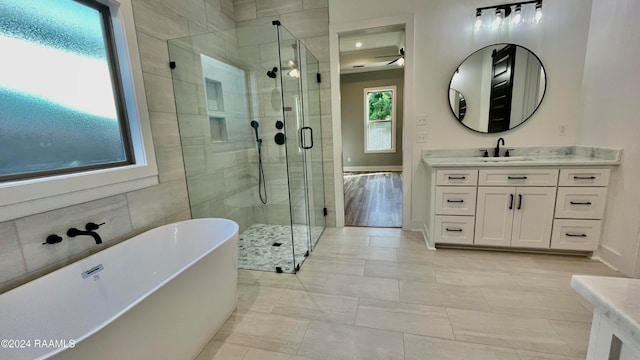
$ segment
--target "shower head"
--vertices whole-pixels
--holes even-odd
[[[277,67],[273,67],[272,70],[267,71],[267,73],[266,73],[269,78],[271,78],[275,79],[277,75],[276,74],[278,70],[278,68]]]

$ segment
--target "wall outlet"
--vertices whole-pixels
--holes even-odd
[[[567,134],[567,126],[563,124],[561,125],[559,125],[558,131],[558,135],[561,136],[566,136]]]
[[[416,125],[420,126],[424,126],[427,125],[427,115],[417,115],[416,118]]]
[[[426,133],[416,133],[416,143],[426,143],[427,135]]]

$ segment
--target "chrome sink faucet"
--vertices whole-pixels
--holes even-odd
[[[497,140],[497,144],[494,150],[494,157],[500,157],[500,142],[502,142],[503,147],[505,144],[505,142],[503,138],[501,137]]]

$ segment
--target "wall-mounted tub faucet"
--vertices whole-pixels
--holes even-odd
[[[102,240],[99,234],[95,232],[100,226],[106,224],[104,223],[98,224],[91,222],[86,224],[85,231],[74,228],[70,228],[67,232],[67,236],[71,237],[75,237],[81,235],[88,235],[94,238],[96,244],[101,244]]]

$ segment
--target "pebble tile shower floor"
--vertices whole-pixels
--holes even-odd
[[[295,264],[301,264],[305,259],[305,254],[308,248],[307,242],[308,234],[308,229],[306,225],[294,225],[293,230],[294,240],[292,244],[292,227],[287,225],[279,225],[253,224],[239,236],[239,268],[248,270],[271,271],[276,271],[276,267],[280,267],[284,273],[294,273],[294,267],[293,255],[295,249]],[[323,231],[323,227],[311,227],[311,235],[313,240],[318,239]],[[279,246],[274,246],[274,242],[280,244]]]

